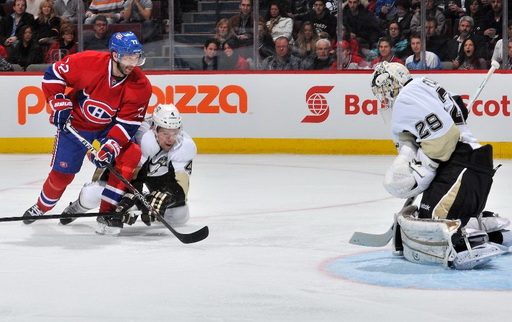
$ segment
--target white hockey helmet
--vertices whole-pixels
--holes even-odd
[[[403,65],[399,63],[392,63],[384,61],[376,66],[372,76],[372,81],[371,85],[373,94],[381,101],[388,104],[392,103],[406,83],[412,79],[409,70]]]
[[[172,104],[159,104],[155,109],[152,116],[153,123],[155,127],[159,127],[167,129],[181,129],[182,125],[182,118],[177,108]]]

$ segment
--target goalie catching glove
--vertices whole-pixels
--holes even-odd
[[[61,131],[65,130],[65,125],[71,117],[72,107],[73,109],[73,104],[69,97],[63,94],[58,93],[49,102],[52,110],[52,114],[50,117],[50,122],[56,126]]]
[[[154,191],[146,195],[146,198],[150,205],[163,217],[167,208],[170,208],[176,205],[176,200],[175,196],[171,193],[166,191]],[[147,209],[144,209],[141,216],[142,221],[148,226],[157,219],[156,215],[152,212]]]
[[[434,178],[439,164],[428,157],[420,147],[416,152],[414,148],[406,144],[401,147],[399,154],[385,174],[384,186],[389,193],[398,198],[409,198],[418,195],[427,189]]]

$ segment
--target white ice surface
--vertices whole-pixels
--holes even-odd
[[[195,159],[189,199],[191,218],[187,226],[177,229],[183,232],[195,230],[208,224],[211,236],[198,244],[182,245],[163,225],[147,227],[141,221],[123,230],[118,238],[95,235],[95,218],[80,219],[68,226],[60,226],[57,220],[42,220],[28,226],[20,222],[0,222],[0,321],[349,321],[510,321],[512,296],[510,291],[455,291],[450,289],[438,291],[384,287],[355,282],[334,276],[324,269],[326,263],[341,257],[373,250],[349,244],[348,240],[354,231],[381,233],[389,228],[395,211],[399,210],[403,201],[390,197],[382,186],[383,173],[393,157],[350,156],[240,155],[200,155]],[[49,170],[50,155],[0,155],[0,193],[1,217],[19,216],[35,202]],[[487,208],[511,218],[512,160],[500,160],[504,165],[497,173]],[[77,196],[81,186],[90,178],[93,168],[87,161],[52,213],[58,213]]]

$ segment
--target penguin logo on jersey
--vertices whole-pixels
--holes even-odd
[[[327,100],[323,94],[329,93],[335,86],[315,86],[310,88],[306,94],[306,101],[308,105],[309,110],[314,115],[309,115],[304,118],[300,123],[320,123],[326,120],[329,115],[329,106]]]
[[[149,165],[148,173],[151,175],[155,174],[161,167],[166,167],[168,162],[168,160],[167,156],[162,156],[164,157],[160,157],[155,163],[151,158]]]

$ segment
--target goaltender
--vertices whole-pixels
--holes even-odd
[[[472,134],[466,122],[468,111],[460,96],[449,92],[436,82],[426,77],[412,78],[408,70],[401,64],[384,62],[375,67],[371,85],[373,94],[382,102],[384,115],[390,116],[393,140],[399,153],[385,175],[384,185],[387,191],[398,198],[413,198],[422,194],[419,208],[415,206],[405,207],[397,216],[395,224],[394,254],[403,255],[410,261],[423,264],[440,264],[457,269],[470,269],[484,264],[507,251],[512,244],[512,233],[506,229],[510,221],[484,209],[491,186],[495,170],[493,165],[492,146],[479,144]]]

